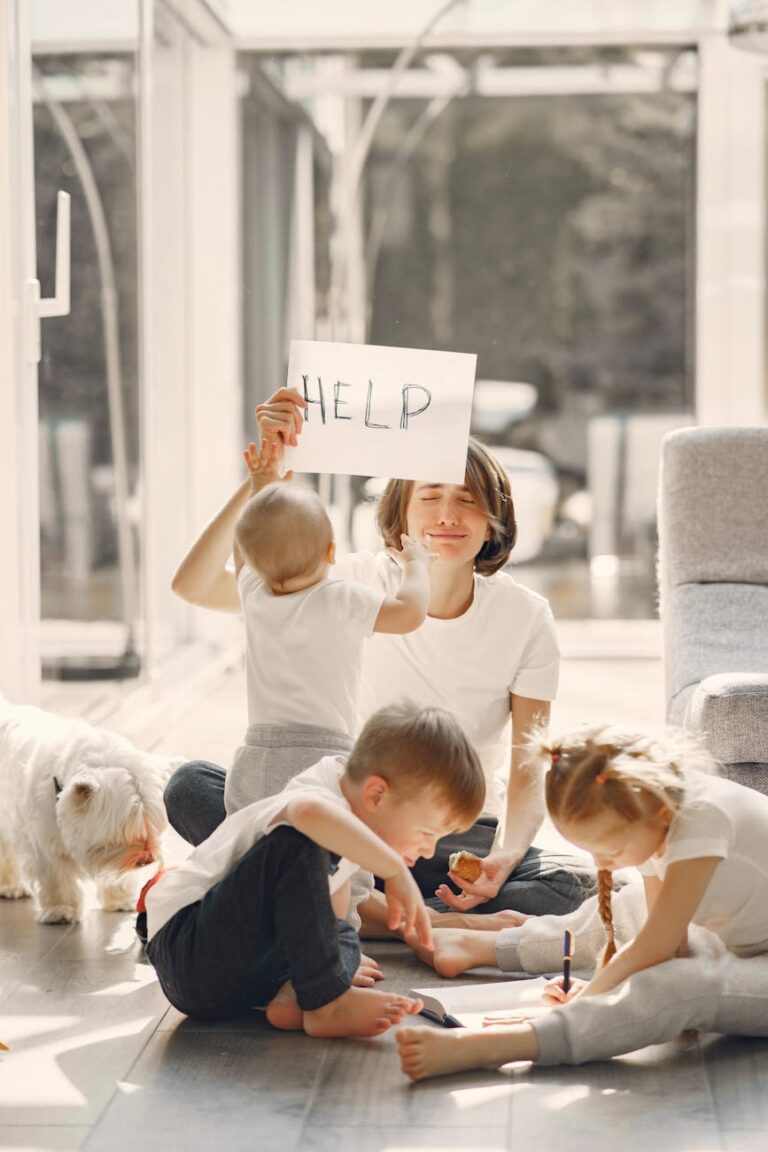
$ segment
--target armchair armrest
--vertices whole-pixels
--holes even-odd
[[[706,735],[708,748],[716,760],[724,764],[749,763],[768,763],[768,672],[762,673],[729,673],[713,675],[699,682],[690,701],[687,724],[690,729]]]

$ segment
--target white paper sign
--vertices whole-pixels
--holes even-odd
[[[308,401],[298,447],[286,448],[286,466],[297,471],[392,477],[444,483],[464,483],[476,361],[475,354],[325,342],[292,341],[287,383]]]

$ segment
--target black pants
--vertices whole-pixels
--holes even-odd
[[[594,872],[578,857],[531,847],[495,897],[473,910],[482,914],[510,908],[529,915],[564,914],[574,910],[588,897],[594,894]],[[170,824],[186,840],[195,846],[209,836],[225,818],[224,797],[225,771],[210,762],[197,761],[183,765],[171,778],[165,790],[164,798]],[[468,832],[439,840],[432,860],[419,860],[412,872],[428,905],[443,912],[448,908],[435,894],[437,886],[448,881],[448,859],[452,852],[463,849],[485,857],[491,850],[498,824],[495,820],[481,818]]]
[[[169,1002],[187,1015],[208,1020],[231,1018],[268,1004],[285,981],[291,979],[302,1010],[318,1009],[346,992],[360,961],[359,939],[350,924],[336,919],[331,905],[328,882],[330,854],[293,828],[281,827],[260,839],[200,901],[179,911],[150,939],[146,950]]]

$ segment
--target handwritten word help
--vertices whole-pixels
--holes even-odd
[[[285,466],[296,471],[384,477],[389,476],[437,482],[460,483],[464,479],[476,360],[472,354],[370,345],[298,340],[291,343],[286,385],[303,398],[301,431],[297,446],[286,447]]]
[[[421,415],[429,408],[432,398],[430,390],[420,385],[404,384],[401,389],[401,404],[399,422],[400,430],[408,430],[410,418]],[[303,374],[302,378],[304,398],[308,405],[304,412],[304,419],[306,423],[310,422],[312,406],[318,406],[321,423],[327,423],[326,390],[320,377],[316,377],[316,394],[307,374]],[[342,398],[342,389],[351,389],[354,385],[337,380],[332,387],[333,400],[328,413],[328,419],[343,420],[352,420],[354,416],[340,412],[341,408],[350,406],[349,401]],[[376,422],[372,419],[372,411],[374,392],[374,382],[368,379],[363,421],[366,428],[381,429],[391,429],[391,424]],[[422,405],[411,407],[411,393],[421,393]]]

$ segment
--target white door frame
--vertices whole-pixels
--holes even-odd
[[[184,641],[199,639],[228,644],[238,628],[217,614],[191,609],[171,593],[171,578],[191,540],[234,489],[242,475],[240,259],[241,244],[239,110],[235,46],[227,29],[204,0],[140,0],[139,107],[140,330],[142,518],[142,586],[145,672],[151,676],[161,661]],[[179,43],[176,60],[172,42],[160,49],[155,41],[157,9]]]
[[[30,39],[28,5],[24,0],[7,0],[0,8],[0,381],[0,527],[4,557],[0,567],[0,691],[13,700],[32,702],[38,699],[40,684],[39,625],[40,603],[38,463],[37,433],[38,421],[37,362],[32,354],[37,316],[24,284],[36,276]]]

